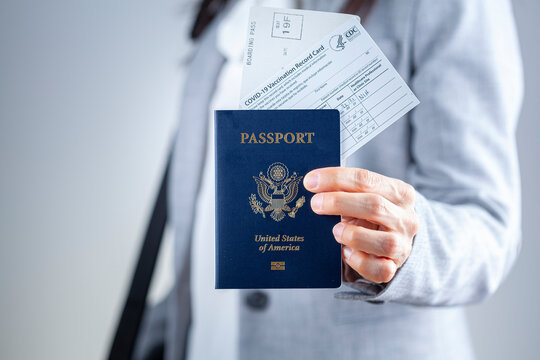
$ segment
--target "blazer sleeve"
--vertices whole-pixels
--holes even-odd
[[[520,247],[520,184],[515,134],[523,93],[522,68],[511,4],[504,0],[462,0],[442,1],[422,0],[417,2],[412,43],[412,75],[410,85],[422,103],[410,114],[412,159],[407,181],[416,188],[416,211],[421,223],[410,256],[391,282],[381,287],[361,281],[349,285],[358,291],[339,295],[366,300],[389,301],[419,305],[454,305],[478,302],[492,294],[501,283],[517,257]]]

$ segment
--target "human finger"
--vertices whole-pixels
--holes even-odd
[[[397,205],[414,203],[415,193],[414,188],[410,185],[400,180],[382,175],[365,169],[357,168],[329,167],[314,170],[305,175],[304,181],[304,185],[307,190],[318,193],[323,192],[332,192],[339,191],[357,193],[375,193],[380,195]]]
[[[392,259],[399,266],[410,251],[409,249],[410,245],[399,236],[398,233],[393,232],[368,229],[363,227],[340,222],[333,229],[333,233],[336,241],[355,250],[359,250],[371,254]]]
[[[361,251],[355,250],[345,245],[342,250],[342,254],[345,262],[367,280],[376,283],[386,283],[392,280],[397,270],[397,265],[390,259],[374,256]]]
[[[401,214],[403,210],[378,194],[366,193],[368,194],[360,193],[330,192],[326,193],[315,194],[311,200],[311,206],[314,212],[320,215],[337,215],[353,217],[359,219],[364,219],[384,226],[394,230],[400,230],[403,225],[401,220],[403,217]]]

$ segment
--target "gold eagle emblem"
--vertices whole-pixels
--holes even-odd
[[[297,176],[295,171],[290,177],[288,168],[282,162],[275,162],[268,167],[266,176],[261,170],[258,177],[252,176],[257,185],[257,191],[260,198],[267,206],[263,208],[263,203],[258,200],[255,194],[250,194],[249,201],[252,209],[255,214],[260,213],[265,219],[265,212],[271,212],[270,217],[277,222],[281,221],[287,213],[291,218],[295,218],[298,209],[302,207],[305,202],[304,195],[297,200],[295,206],[291,209],[287,204],[292,203],[298,194],[298,186],[303,176]]]

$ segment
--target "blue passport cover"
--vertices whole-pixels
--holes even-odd
[[[340,165],[340,123],[338,110],[219,110],[215,113],[216,219],[216,288],[335,288],[341,285],[341,246],[333,239],[332,228],[341,219],[337,216],[320,216],[311,211],[310,201],[313,194],[303,187],[303,178],[312,169]]]

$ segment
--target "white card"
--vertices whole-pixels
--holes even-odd
[[[373,40],[361,25],[359,17],[348,15],[300,10],[254,7],[250,14],[250,27],[245,51],[243,85],[240,108],[245,109],[317,109],[334,108],[340,110],[341,128],[341,158],[345,159],[417,105],[418,100]],[[321,36],[323,24],[339,25]],[[300,37],[295,46],[288,45]],[[288,48],[287,55],[283,55],[283,48]]]

